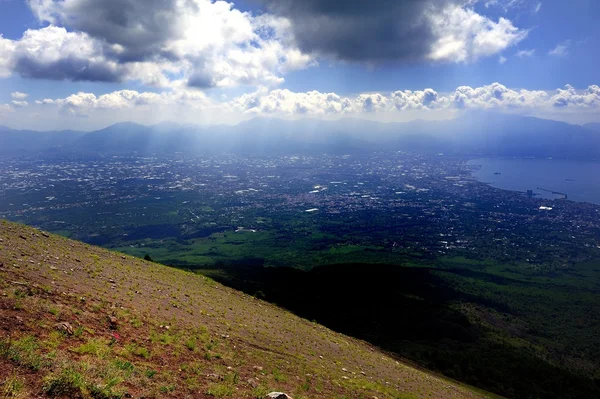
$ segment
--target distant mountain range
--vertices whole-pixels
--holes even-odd
[[[183,152],[188,153],[290,154],[295,153],[352,153],[385,150],[407,150],[462,155],[561,157],[595,159],[600,157],[600,123],[593,123],[583,126],[536,118],[474,111],[452,120],[436,121],[413,121],[405,123],[388,123],[351,119],[328,121],[309,119],[291,121],[279,119],[257,118],[233,126],[217,125],[208,127],[167,122],[149,126],[129,122],[115,124],[100,130],[89,132],[68,131],[42,132],[15,130],[0,126],[0,155],[14,155],[40,153],[98,153],[119,154],[135,152],[142,154]]]

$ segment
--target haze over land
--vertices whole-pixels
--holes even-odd
[[[4,145],[0,150],[0,154],[8,155],[44,153],[66,153],[80,151],[88,153],[121,154],[132,152],[149,155],[182,152],[188,154],[221,154],[228,153],[270,155],[284,154],[363,153],[386,150],[418,151],[459,155],[526,156],[590,159],[600,159],[600,136],[593,125],[582,126],[547,120],[485,112],[472,112],[452,120],[391,123],[351,119],[327,121],[313,119],[293,120],[258,118],[233,126],[219,125],[206,127],[168,122],[148,126],[131,123],[120,123],[92,132],[62,131],[56,132],[19,131],[0,126],[0,137]]]

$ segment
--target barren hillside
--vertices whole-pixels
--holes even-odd
[[[295,398],[477,398],[486,396],[469,388],[417,369],[396,360],[368,344],[334,332],[272,305],[218,284],[207,278],[48,234],[29,227],[0,221],[0,397],[163,398],[203,398],[207,397],[263,398],[271,391],[283,391]]]

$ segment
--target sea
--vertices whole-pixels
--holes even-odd
[[[477,180],[497,188],[527,193],[530,189],[535,197],[551,199],[564,198],[565,194],[568,200],[600,204],[600,161],[580,161],[555,159],[525,158],[480,158],[471,160],[467,163],[473,168],[472,174]]]

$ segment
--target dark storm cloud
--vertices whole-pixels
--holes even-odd
[[[417,60],[425,58],[430,51],[435,38],[430,25],[425,15],[428,10],[439,10],[444,6],[452,3],[463,4],[460,0],[282,0],[254,0],[266,7],[269,12],[289,18],[292,22],[292,28],[299,47],[305,52],[329,55],[341,60],[365,62],[375,62],[391,60]]]
[[[147,59],[161,53],[161,48],[164,43],[178,37],[181,33],[178,20],[183,13],[191,11],[191,7],[197,7],[193,0],[185,1],[183,6],[172,0],[105,0],[101,1],[93,0],[78,0],[63,4],[59,17],[62,22],[75,29],[86,33],[109,44],[117,44],[123,47],[122,51],[113,51],[113,56],[123,61],[138,61]],[[170,54],[161,54],[168,58]]]
[[[15,59],[15,70],[22,76],[28,78],[58,80],[85,81],[118,82],[122,80],[120,71],[114,69],[103,63],[93,63],[86,59],[71,57],[64,58],[53,62],[41,62],[37,59],[32,57],[22,56]]]

